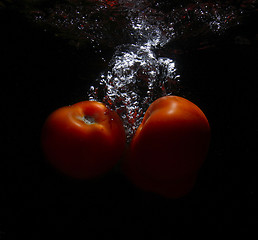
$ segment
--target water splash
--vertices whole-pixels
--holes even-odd
[[[180,95],[180,77],[176,69],[176,64],[171,53],[169,57],[156,56],[155,52],[161,49],[165,50],[167,46],[171,46],[175,42],[181,42],[187,48],[196,39],[211,38],[224,32],[230,27],[239,24],[242,15],[249,9],[255,9],[255,1],[239,1],[246,5],[240,8],[226,1],[174,1],[169,5],[167,1],[143,0],[115,0],[111,1],[105,0],[67,0],[52,7],[39,11],[33,11],[34,20],[39,24],[56,28],[59,35],[65,38],[72,38],[78,47],[83,43],[90,44],[96,48],[106,47],[115,48],[114,53],[107,70],[101,74],[89,91],[88,95],[90,100],[97,100],[103,102],[113,109],[117,111],[123,120],[129,142],[142,120],[144,114],[149,105],[156,99],[165,95]]]
[[[180,90],[179,77],[176,71],[175,63],[172,59],[160,57],[156,57],[149,43],[142,45],[133,44],[131,45],[123,45],[118,47],[110,63],[108,71],[102,74],[96,85],[92,86],[90,90],[89,97],[92,100],[102,101],[119,114],[123,120],[127,135],[127,139],[129,142],[142,120],[144,114],[150,104],[156,99],[162,96],[176,94],[178,95]]]
[[[127,141],[129,142],[143,119],[144,114],[150,104],[156,99],[162,96],[176,94],[179,89],[177,85],[180,76],[176,73],[175,63],[172,59],[159,57],[155,56],[154,49],[158,47],[162,47],[169,42],[173,34],[172,28],[170,28],[160,20],[157,22],[156,16],[146,17],[152,10],[148,8],[137,12],[135,6],[128,16],[131,36],[136,42],[132,44],[124,44],[117,47],[113,57],[110,62],[108,71],[102,74],[98,82],[98,87],[92,86],[88,97],[92,100],[102,101],[117,112],[123,120],[126,131]]]

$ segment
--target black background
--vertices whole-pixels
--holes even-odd
[[[257,65],[257,17],[253,15],[246,18],[243,24],[230,30],[217,41],[215,45],[201,50],[196,48],[175,56],[183,87],[183,95],[197,104],[206,114],[212,128],[212,139],[208,157],[200,172],[196,185],[191,193],[180,199],[165,199],[154,194],[143,192],[135,187],[116,169],[99,179],[88,181],[77,181],[63,176],[50,167],[44,158],[40,146],[40,132],[45,119],[56,108],[87,99],[87,90],[91,83],[105,67],[101,59],[89,46],[78,50],[65,40],[55,37],[53,33],[47,32],[31,23],[15,11],[6,9],[1,11],[0,19],[1,35],[0,53],[1,63],[0,67],[1,125],[0,194],[0,239],[48,239],[54,237],[58,239],[66,238],[73,239],[101,239],[109,237],[125,239],[154,237],[158,239],[173,239],[178,232],[182,237],[204,232],[204,225],[208,223],[210,233],[239,233],[243,231],[251,233],[258,223],[257,214],[257,149]]]

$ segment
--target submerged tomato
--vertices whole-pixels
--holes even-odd
[[[146,190],[158,193],[165,196],[174,198],[182,196],[191,190],[194,184],[198,170],[201,166],[206,156],[208,150],[210,138],[210,127],[207,119],[202,111],[193,103],[181,97],[173,96],[167,96],[158,99],[152,103],[146,112],[142,122],[135,134],[132,140],[128,157],[124,165],[126,173],[136,185]]]
[[[125,144],[125,131],[121,120],[117,114],[109,109],[102,103],[94,101],[83,101],[71,106],[63,107],[53,112],[47,119],[43,128],[42,135],[42,147],[47,159],[58,169],[62,172],[72,177],[79,178],[90,178],[98,176],[104,173],[113,167],[118,161],[124,152]]]

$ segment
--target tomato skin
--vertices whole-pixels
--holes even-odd
[[[129,155],[124,166],[125,172],[132,180],[135,184],[146,190],[158,193],[168,197],[180,197],[190,191],[194,184],[198,171],[202,164],[208,151],[210,138],[210,128],[208,120],[202,111],[193,103],[181,97],[173,96],[166,96],[158,99],[152,103],[146,112],[142,122],[135,134],[130,145]]]
[[[72,177],[82,179],[87,179],[96,177],[110,170],[118,161],[124,153],[126,139],[123,124],[119,116],[113,111],[109,109],[102,103],[94,101],[83,101],[70,106],[60,108],[53,112],[47,119],[42,130],[42,145],[43,151],[46,157],[53,166],[65,174]]]

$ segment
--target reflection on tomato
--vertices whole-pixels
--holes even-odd
[[[42,133],[42,147],[47,159],[58,169],[65,174],[75,178],[85,179],[99,176],[112,168],[118,161],[123,154],[125,146],[125,131],[121,120],[115,112],[109,109],[102,103],[94,101],[83,101],[70,106],[63,107],[53,112],[47,119],[44,125]]]
[[[128,157],[124,165],[125,172],[134,183],[140,187],[148,191],[155,192],[164,196],[174,198],[181,197],[190,191],[194,184],[198,170],[201,166],[206,156],[208,150],[210,138],[210,127],[207,119],[203,112],[193,103],[181,97],[173,96],[167,96],[158,99],[152,103],[146,112],[142,122],[135,134],[132,140]]]

